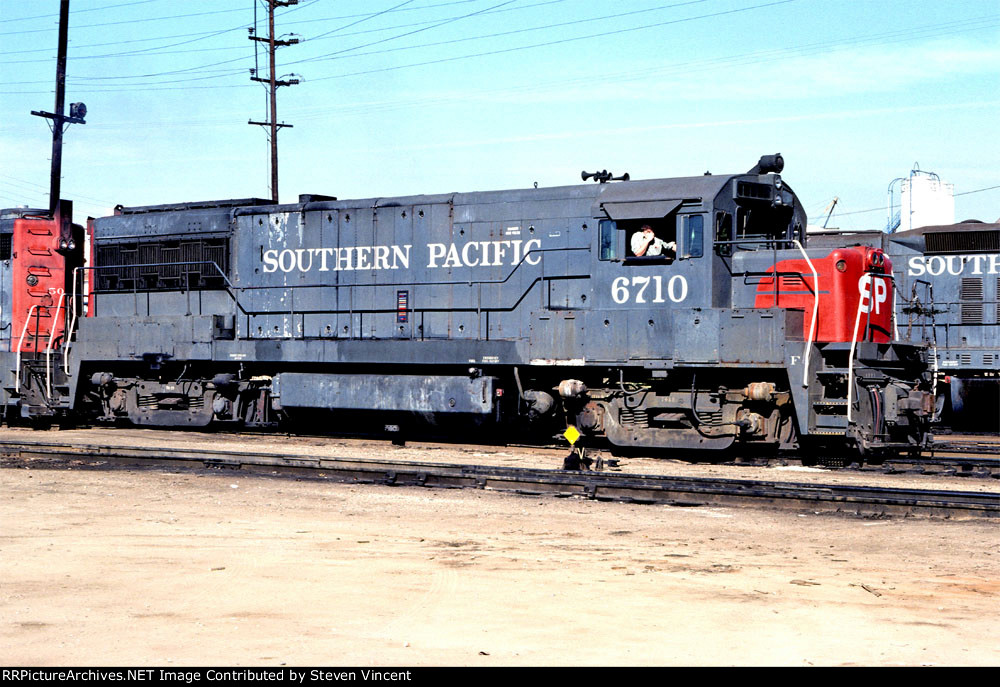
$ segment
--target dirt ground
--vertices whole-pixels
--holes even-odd
[[[7,665],[599,665],[1000,665],[1000,538],[995,520],[871,519],[746,508],[670,508],[466,491],[360,486],[224,473],[0,469],[0,664]]]
[[[208,433],[154,429],[93,428],[43,432],[5,427],[0,434],[0,442],[18,444],[41,442],[93,447],[158,448],[166,458],[183,451],[217,450],[245,454],[276,454],[306,458],[384,459],[410,462],[488,465],[516,468],[556,469],[562,466],[568,450],[529,446],[498,446],[416,441],[396,446],[385,440],[337,437],[289,436],[277,433],[248,434]],[[746,465],[719,464],[637,456],[619,457],[609,472],[656,475],[689,476],[825,484],[838,484],[963,491],[995,492],[1000,499],[1000,479],[974,479],[958,476],[907,474],[884,475],[878,472],[842,471],[792,465],[781,467],[757,467]]]

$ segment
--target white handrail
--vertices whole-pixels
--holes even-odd
[[[859,327],[864,300],[864,296],[859,297],[859,302],[853,334],[848,363],[847,415],[847,419],[849,425],[852,421],[853,387],[853,365]],[[868,273],[870,277],[869,286],[872,291],[874,287],[872,273]]]
[[[17,347],[16,362],[15,392],[19,394],[20,390],[21,354],[21,350],[23,346],[24,338],[33,313],[39,306],[38,304],[33,304],[29,310],[25,322]]]
[[[853,366],[861,315],[864,302],[864,297],[862,293],[859,303],[854,330],[852,337],[852,342],[848,364],[848,381],[847,418],[849,424],[852,420],[853,390]],[[874,279],[876,275],[869,271],[869,287],[868,302],[869,313],[874,306],[875,294]],[[885,279],[885,275],[879,275],[881,279]]]
[[[73,289],[72,300],[69,306],[67,306],[67,310],[72,309],[72,316],[69,327],[65,333],[64,340],[64,371],[67,376],[69,375],[68,355],[70,346],[70,340],[78,318],[77,305],[77,287],[78,271],[82,268],[76,267],[73,271]]]
[[[799,249],[812,272],[813,280],[814,304],[809,336],[805,345],[804,358],[803,387],[808,387],[809,383],[808,375],[809,373],[809,365],[812,343],[814,338],[818,315],[818,305],[819,289],[818,274],[813,264],[801,244],[797,239],[792,242]],[[780,293],[780,279],[778,285],[778,290]]]
[[[932,345],[933,366],[932,385],[932,395],[934,400],[935,406],[934,412],[932,414],[932,421],[939,421],[937,407],[937,386],[939,370],[937,345],[936,347],[936,340]]]
[[[896,315],[897,311],[897,290],[895,282],[892,282],[893,292],[893,300],[891,313],[894,329],[894,340],[900,340],[898,318]]]
[[[65,290],[60,296],[58,303],[56,312],[51,324],[51,330],[49,339],[46,348],[46,398],[51,400],[51,374],[52,370],[51,363],[51,356],[52,346],[56,331],[56,326],[66,295]]]

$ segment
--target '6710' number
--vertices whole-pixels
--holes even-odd
[[[677,303],[684,301],[688,293],[688,283],[683,275],[675,275],[668,279],[664,290],[663,277],[659,276],[645,276],[619,277],[612,282],[611,289],[612,297],[615,303],[622,304],[632,301],[638,304],[650,302],[655,303],[665,303],[664,292],[670,301]]]

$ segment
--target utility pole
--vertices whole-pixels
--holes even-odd
[[[65,116],[65,88],[68,38],[69,0],[61,0],[59,29],[55,103],[55,112],[31,111],[32,115],[50,119],[53,136],[50,181],[50,213],[56,217],[60,202],[62,143],[65,124],[75,123],[85,124],[86,106],[82,103],[71,103],[69,116]]]
[[[269,54],[269,71],[268,78],[259,78],[257,68],[251,69],[251,81],[268,84],[270,100],[270,121],[258,122],[250,120],[248,124],[268,127],[270,131],[271,165],[271,201],[278,204],[278,146],[277,141],[278,129],[293,125],[277,122],[277,87],[295,85],[300,81],[294,74],[280,80],[276,78],[276,48],[299,43],[299,38],[292,37],[286,40],[279,40],[275,38],[274,12],[277,7],[286,7],[298,4],[298,0],[266,0],[268,5],[268,17],[269,31],[266,37],[255,36],[255,29],[250,29],[249,40],[267,43]]]

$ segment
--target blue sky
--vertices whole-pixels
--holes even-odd
[[[346,198],[576,184],[581,170],[604,169],[646,178],[746,171],[764,153],[782,152],[787,163],[783,177],[797,190],[813,222],[822,223],[823,210],[835,195],[841,200],[829,225],[858,230],[885,226],[886,187],[917,164],[955,186],[956,218],[1000,218],[1000,1],[685,0],[612,2],[584,0],[305,0],[277,12],[277,33],[300,35],[302,43],[279,49],[277,74],[299,74],[301,84],[279,90],[279,120],[295,126],[280,132],[280,200],[291,203],[301,193],[321,193]],[[88,124],[69,128],[64,147],[63,196],[75,200],[78,217],[107,214],[116,203],[133,205],[269,195],[269,152],[265,132],[247,121],[266,119],[266,91],[249,80],[256,45],[247,39],[256,0],[71,0],[67,102],[86,102]],[[0,0],[0,205],[47,205],[51,133],[30,110],[52,110],[59,0]],[[266,11],[257,0],[259,35],[266,35]]]

